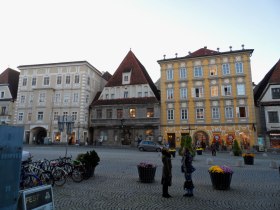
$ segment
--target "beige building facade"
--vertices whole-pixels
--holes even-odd
[[[103,89],[106,82],[102,77],[102,73],[86,61],[69,62],[29,65],[22,65],[18,67],[20,74],[17,98],[15,110],[14,124],[24,126],[24,142],[30,144],[58,143],[83,144],[90,138],[89,133],[89,106],[97,92]],[[71,116],[74,122],[71,134],[67,135],[65,128],[61,133],[58,127],[58,120],[59,116]]]

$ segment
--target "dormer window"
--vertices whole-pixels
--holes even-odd
[[[122,76],[122,84],[130,84],[130,80],[131,72],[124,72]]]

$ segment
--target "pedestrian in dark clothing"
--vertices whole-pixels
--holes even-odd
[[[182,163],[182,171],[183,171],[185,176],[184,189],[187,192],[183,195],[186,197],[190,197],[193,196],[193,192],[194,186],[192,180],[192,173],[196,170],[193,166],[192,164],[193,158],[188,148],[185,148],[185,150],[183,154]]]
[[[212,143],[211,146],[212,156],[216,156],[216,147],[215,143]]]
[[[170,198],[171,196],[168,192],[168,187],[171,186],[172,180],[172,172],[171,155],[168,150],[169,149],[163,148],[162,151],[162,159],[163,165],[162,176],[161,183],[163,186],[162,196],[165,198]]]

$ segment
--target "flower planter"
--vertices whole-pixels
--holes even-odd
[[[198,155],[202,155],[202,150],[196,150],[197,154]]]
[[[148,168],[137,166],[138,170],[139,178],[140,181],[144,183],[150,183],[154,181],[154,179],[156,171],[156,167],[152,167]]]
[[[230,188],[231,181],[232,177],[232,173],[217,173],[209,172],[212,184],[212,187],[213,185],[214,189],[221,190],[226,190]]]
[[[245,156],[244,159],[244,164],[249,165],[253,165],[254,163],[254,157],[249,156]]]

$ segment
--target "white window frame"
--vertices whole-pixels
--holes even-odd
[[[196,119],[199,120],[204,119],[204,108],[196,108]]]
[[[174,109],[168,109],[167,112],[167,120],[174,120]]]
[[[44,117],[44,112],[42,111],[38,111],[37,114],[37,121],[43,121]]]
[[[187,77],[187,69],[185,67],[181,67],[180,70],[180,79],[186,79]]]
[[[57,85],[62,85],[62,75],[57,75],[56,82]]]
[[[204,97],[204,88],[202,87],[194,87],[196,88],[192,88],[192,97],[195,98],[200,98]]]
[[[226,107],[225,108],[225,118],[228,119],[233,119],[234,115],[233,111],[234,113],[234,111],[233,107],[229,106],[228,106]]]
[[[70,85],[71,83],[71,76],[70,75],[66,75],[65,78],[65,83],[66,85]]]
[[[78,103],[79,101],[79,93],[73,93],[73,103]]]
[[[174,98],[174,89],[172,88],[168,88],[167,91],[167,100],[173,100]]]
[[[232,94],[232,89],[231,85],[222,85],[221,89],[222,87],[222,96],[231,96]]]
[[[44,92],[43,92],[39,93],[39,95],[38,102],[41,103],[45,103],[46,99],[46,93]]]
[[[18,115],[18,122],[23,122],[24,117],[24,113],[23,112],[19,112]]]
[[[27,86],[27,77],[24,77],[22,81],[22,86]]]
[[[180,99],[187,99],[187,88],[180,88]]]
[[[188,109],[184,108],[182,109],[181,110],[181,120],[188,120]]]
[[[166,76],[167,80],[173,80],[174,78],[174,73],[173,69],[168,69],[166,72]]]
[[[80,82],[80,76],[79,75],[75,75],[74,79],[74,83],[77,84],[81,83]]]
[[[71,99],[70,100],[71,96],[70,93],[65,93],[63,97],[63,103],[65,104],[69,104]]]
[[[240,107],[236,107],[236,114],[238,118],[247,118],[247,110],[246,106],[238,106]],[[240,114],[242,110],[244,111],[245,115],[246,116],[241,116]]]
[[[220,111],[219,107],[212,107],[212,119],[220,119]]]
[[[222,64],[222,71],[223,75],[229,75],[230,73],[230,67],[229,63],[226,63]]]
[[[194,69],[194,77],[197,77],[195,78],[199,77],[203,77],[203,70],[202,66],[195,66]]]
[[[49,76],[45,76],[43,79],[43,86],[49,86],[50,84],[50,77]]]
[[[235,68],[236,74],[243,74],[244,72],[243,67],[243,63],[241,62],[236,62],[235,64]]]
[[[237,84],[237,95],[240,96],[244,96],[246,93],[245,88],[245,84]]]

